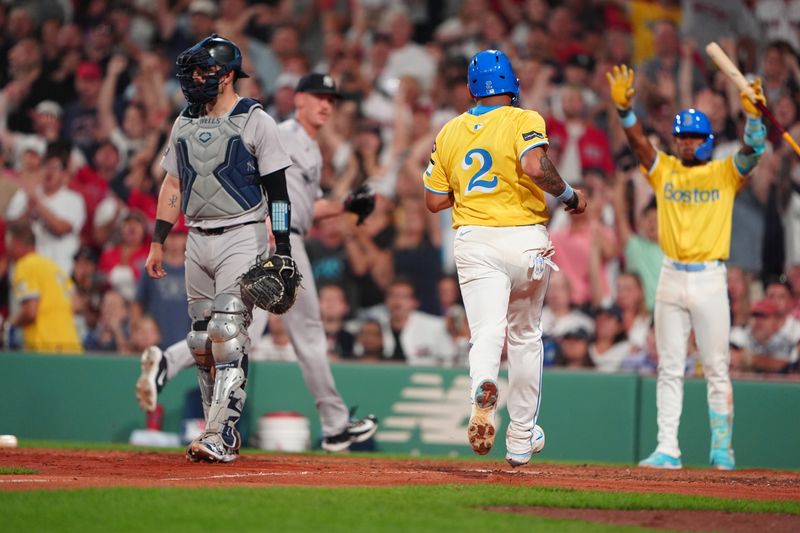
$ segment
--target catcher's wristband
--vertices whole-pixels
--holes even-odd
[[[152,242],[162,244],[164,243],[174,224],[162,219],[156,219],[155,226],[153,234]]]
[[[637,118],[635,114],[632,109],[628,108],[629,109],[618,109],[618,114],[620,118],[622,126],[626,129],[631,127],[637,123]]]

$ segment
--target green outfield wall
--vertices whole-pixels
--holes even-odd
[[[127,442],[132,431],[145,426],[145,418],[135,402],[134,384],[139,372],[138,358],[111,356],[73,356],[2,353],[0,357],[0,406],[0,434],[13,434],[26,439]],[[655,379],[626,374],[605,375],[592,372],[545,370],[540,422],[546,431],[547,446],[541,457],[546,459],[633,463],[653,450],[656,440],[655,403]],[[358,407],[357,416],[373,413],[381,419],[381,427],[375,438],[375,447],[384,452],[462,455],[472,454],[465,437],[469,413],[469,378],[466,369],[413,368],[393,365],[338,364],[332,366],[337,385],[348,405]],[[739,467],[800,468],[800,382],[735,381],[735,412],[734,443]],[[251,363],[247,388],[248,396],[243,422],[245,436],[255,436],[259,417],[271,411],[297,411],[311,420],[313,443],[319,440],[319,422],[313,402],[296,363]],[[680,435],[685,465],[707,464],[709,433],[704,381],[690,378],[686,383]],[[159,399],[165,408],[164,431],[180,432],[188,393],[197,387],[194,370],[181,372],[166,388]],[[498,446],[491,453],[499,458],[505,452],[502,443],[508,419],[504,406],[505,374],[501,375]]]

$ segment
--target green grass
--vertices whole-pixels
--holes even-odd
[[[24,467],[0,467],[0,475],[17,475],[36,474],[40,472],[35,469]]]
[[[800,504],[793,502],[764,502],[653,494],[627,494],[491,485],[441,485],[437,486],[404,486],[388,488],[337,488],[277,487],[198,489],[136,489],[130,488],[11,492],[2,493],[0,515],[3,532],[22,531],[108,532],[115,531],[195,531],[205,533],[209,531],[352,532],[450,532],[489,531],[496,533],[512,531],[562,532],[643,531],[637,528],[626,528],[570,520],[548,519],[527,515],[486,511],[485,507],[502,505],[624,509],[706,509],[748,512],[780,512],[800,515]]]
[[[800,502],[736,500],[704,497],[657,494],[614,493],[503,485],[425,485],[421,486],[324,488],[263,486],[197,489],[169,488],[117,488],[105,489],[0,491],[0,529],[4,532],[115,532],[119,531],[172,532],[265,532],[430,532],[443,533],[454,531],[461,533],[476,531],[574,532],[653,531],[634,527],[611,526],[574,520],[542,518],[526,514],[501,513],[485,510],[494,506],[536,506],[619,509],[690,509],[747,512],[778,512],[800,515]],[[181,453],[182,449],[156,449],[117,444],[21,440],[20,447],[103,450],[139,450]],[[467,457],[411,457],[407,455],[379,453],[350,453],[350,457],[463,461]],[[4,467],[0,474],[34,474],[36,469]],[[244,453],[270,453],[252,449]],[[309,452],[313,456],[325,452]]]

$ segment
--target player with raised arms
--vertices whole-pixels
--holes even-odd
[[[708,117],[696,109],[684,109],[674,117],[673,126],[677,157],[654,149],[632,109],[634,72],[623,64],[607,74],[612,98],[617,108],[626,137],[655,193],[658,215],[658,239],[665,256],[656,292],[655,317],[656,344],[659,357],[656,395],[658,432],[658,445],[653,453],[638,464],[643,467],[673,469],[682,468],[678,434],[683,397],[683,381],[689,334],[693,328],[706,379],[711,431],[710,464],[717,469],[731,470],[736,466],[732,446],[733,392],[729,374],[729,348],[730,318],[725,261],[729,256],[733,204],[735,196],[759,160],[765,148],[766,130],[761,121],[761,111],[742,93],[742,105],[748,117],[744,132],[744,146],[733,156],[720,160],[712,160],[714,137]],[[765,101],[760,83],[757,79],[752,86],[758,99]]]

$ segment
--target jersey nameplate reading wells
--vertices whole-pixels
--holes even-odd
[[[543,134],[540,133],[532,130],[532,131],[525,133],[521,134],[524,141],[530,141],[535,138],[539,138],[542,139],[544,138]]]

